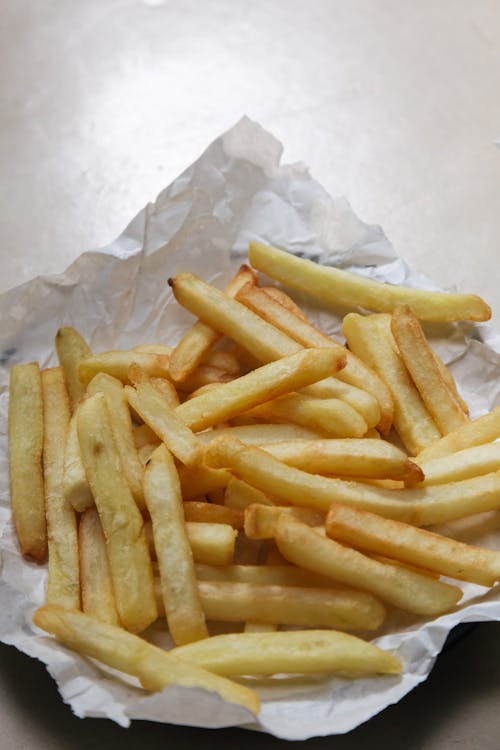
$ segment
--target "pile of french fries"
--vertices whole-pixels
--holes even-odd
[[[400,660],[369,642],[392,607],[426,620],[450,611],[461,602],[460,580],[491,587],[500,579],[500,553],[454,539],[454,522],[500,507],[500,408],[473,421],[448,369],[430,347],[419,321],[487,320],[491,312],[481,298],[393,287],[307,261],[272,248],[252,243],[249,252],[250,266],[243,266],[223,292],[187,272],[168,280],[177,301],[198,318],[176,346],[142,344],[131,350],[93,353],[74,328],[60,328],[55,341],[60,366],[41,371],[37,363],[15,365],[11,370],[9,412],[10,466],[12,514],[23,556],[40,564],[48,560],[47,603],[36,612],[33,622],[67,646],[136,677],[145,689],[156,691],[172,684],[207,688],[257,714],[260,702],[255,690],[228,678],[252,675],[335,673],[352,676],[400,673]],[[342,325],[347,347],[316,328],[281,287],[258,285],[258,272],[313,295],[324,305],[348,304],[357,311],[346,315]],[[161,617],[176,647],[169,651],[158,648],[143,633]],[[210,636],[213,622],[235,632]],[[446,535],[424,528],[445,523]]]

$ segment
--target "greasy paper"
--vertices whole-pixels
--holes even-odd
[[[433,289],[438,288],[428,279],[412,270],[395,252],[379,227],[366,225],[355,216],[345,198],[331,198],[302,165],[280,165],[282,145],[258,125],[246,118],[210,145],[202,156],[135,217],[119,238],[107,247],[81,255],[62,275],[39,277],[0,296],[0,523],[2,562],[0,578],[0,639],[45,662],[63,697],[77,715],[109,718],[126,727],[133,718],[208,727],[242,725],[290,739],[347,732],[407,693],[427,676],[451,628],[460,622],[500,619],[500,591],[467,584],[461,608],[428,624],[393,614],[375,643],[400,655],[404,665],[404,675],[355,680],[324,676],[309,678],[286,677],[248,682],[258,689],[264,703],[259,718],[204,691],[170,687],[152,696],[125,678],[59,646],[30,623],[34,610],[44,602],[46,570],[22,560],[13,531],[9,507],[7,428],[8,372],[13,363],[37,360],[43,366],[55,364],[54,335],[60,325],[74,325],[96,351],[157,342],[175,344],[193,319],[175,303],[166,279],[186,269],[221,287],[246,256],[249,240],[259,240],[322,263],[348,269],[381,281]],[[485,325],[455,324],[427,329],[432,343],[451,368],[474,418],[500,404],[500,336]],[[310,298],[294,295],[328,334],[340,331],[340,318],[316,308]],[[473,541],[500,549],[500,523],[495,512],[488,519],[488,533]],[[152,637],[158,636],[159,623],[152,630]]]

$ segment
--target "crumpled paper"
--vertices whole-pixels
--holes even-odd
[[[46,571],[21,559],[13,531],[9,503],[7,428],[8,374],[13,363],[37,360],[43,366],[55,365],[54,334],[60,325],[74,325],[96,351],[155,342],[176,343],[193,318],[176,304],[165,280],[183,270],[190,270],[221,287],[238,264],[245,259],[249,240],[259,240],[322,263],[352,270],[375,279],[431,289],[438,288],[397,256],[381,229],[359,221],[344,198],[331,198],[302,164],[280,166],[282,145],[256,123],[244,117],[235,127],[212,143],[200,158],[137,215],[117,240],[107,247],[81,255],[62,275],[38,277],[0,296],[0,530],[2,561],[0,580],[0,639],[45,662],[61,693],[76,715],[109,718],[126,727],[133,718],[206,727],[243,726],[292,740],[347,732],[398,700],[426,678],[450,630],[460,622],[500,619],[500,590],[465,584],[463,603],[457,611],[427,623],[392,613],[376,643],[397,653],[404,663],[404,675],[355,680],[324,676],[309,678],[284,677],[271,680],[247,680],[258,689],[264,704],[258,718],[206,691],[172,687],[150,696],[131,681],[56,644],[30,624],[34,610],[44,602]],[[457,324],[427,328],[434,346],[450,366],[474,418],[500,404],[500,336],[485,325]],[[341,319],[317,308],[307,296],[295,295],[325,331],[338,334]],[[474,541],[500,549],[499,513],[486,517],[483,535]]]

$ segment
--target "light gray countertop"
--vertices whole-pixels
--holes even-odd
[[[316,178],[334,195],[345,194],[364,221],[381,224],[401,256],[442,285],[482,294],[494,309],[494,324],[500,328],[500,300],[498,296],[500,152],[493,143],[500,135],[500,6],[497,0],[348,0],[281,0],[245,2],[238,0],[84,0],[4,0],[0,16],[0,147],[2,219],[0,223],[0,292],[37,274],[62,271],[80,252],[109,243],[141,208],[202,152],[210,141],[247,113],[276,135],[285,145],[284,161],[305,161]],[[481,625],[442,656],[428,682],[394,707],[344,738],[310,741],[310,747],[439,749],[500,748],[500,625]],[[0,650],[0,749],[5,750],[104,747],[125,749],[160,744],[189,747],[236,743],[241,747],[277,747],[280,741],[234,729],[218,733],[140,723],[127,732],[105,721],[75,719],[61,702],[42,666],[2,646]]]

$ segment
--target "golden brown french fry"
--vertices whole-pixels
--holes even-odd
[[[331,588],[332,584],[331,579],[294,566],[285,561],[279,564],[243,565],[211,566],[197,563],[195,567],[198,580],[243,583],[251,583],[266,586],[278,585],[305,588]]]
[[[224,503],[227,507],[235,509],[244,510],[250,505],[255,503],[268,506],[282,505],[283,501],[268,495],[249,484],[235,477],[231,477],[226,488],[224,498]]]
[[[135,389],[130,386],[125,386],[125,396],[132,407],[151,428],[181,462],[187,466],[194,467],[201,463],[202,449],[195,436],[183,420],[177,414],[177,410],[181,407],[172,408],[163,394],[152,383],[142,382],[137,384]]]
[[[200,596],[207,619],[219,621],[236,622],[255,620],[265,623],[311,627],[322,627],[346,630],[372,630],[378,628],[384,619],[385,613],[384,609],[377,599],[367,593],[342,589],[316,589],[274,585],[268,586],[249,583],[239,583],[199,581]]]
[[[393,401],[389,390],[386,385],[375,372],[353,353],[348,351],[339,343],[312,325],[303,314],[269,296],[269,289],[261,289],[253,285],[245,285],[236,296],[236,299],[265,320],[279,329],[304,347],[329,347],[344,351],[346,355],[346,365],[337,375],[337,379],[370,393],[378,401],[380,412],[379,428],[385,434],[390,430],[393,416]],[[292,302],[288,297],[281,292],[285,298]],[[355,407],[355,402],[351,401],[351,405]]]
[[[230,418],[259,404],[317,381],[338,370],[343,365],[344,359],[332,350],[324,348],[303,350],[261,367],[239,378],[179,405],[176,409],[176,415],[194,430],[199,431]]]
[[[420,397],[397,350],[390,328],[390,315],[375,315],[363,316],[351,313],[345,316],[342,329],[350,349],[371,366],[388,385],[394,400],[394,426],[403,443],[411,455],[416,455],[424,448],[440,438],[440,433]]]
[[[421,451],[418,455],[418,462],[421,463],[430,459],[443,457],[470,447],[481,445],[494,441],[500,437],[500,407],[498,407],[491,412],[464,424],[456,430],[443,437],[439,440]]]
[[[170,377],[177,383],[182,383],[198,366],[204,357],[221,337],[220,333],[209,325],[199,320],[185,334],[172,353],[170,360]],[[240,287],[248,283],[256,283],[256,274],[249,267],[244,265],[239,270],[235,277],[231,280],[224,290],[224,294],[230,297],[235,295]]]
[[[433,292],[379,282],[336,268],[324,266],[283,251],[251,241],[249,248],[249,259],[252,266],[258,270],[288,286],[309,293],[326,305],[336,307],[340,305],[355,306],[382,312],[391,312],[397,303],[411,305],[419,319],[429,321],[446,322],[462,320],[482,321],[489,320],[491,316],[491,308],[477,295]]]
[[[402,666],[398,658],[359,638],[338,631],[309,630],[267,633],[258,632],[217,635],[205,642],[178,648],[171,652],[171,656],[182,658],[218,674],[227,676],[239,675],[303,674],[340,672],[353,677],[380,674],[400,674]]]
[[[55,367],[41,371],[43,402],[44,435],[43,444],[43,459],[48,545],[48,570],[47,603],[58,604],[70,609],[80,609],[80,583],[78,541],[76,516],[73,508],[64,497],[63,487],[64,455],[70,419],[70,404],[62,367]]]
[[[420,485],[425,486],[443,484],[479,476],[500,470],[500,443],[494,442],[467,448],[439,458],[431,458],[426,461],[418,462],[424,474],[424,479]]]
[[[123,383],[127,383],[130,367],[135,364],[151,377],[169,378],[169,355],[140,352],[133,350],[115,350],[92,355],[81,362],[78,368],[78,374],[81,382],[86,386],[97,373],[103,372],[113,376]]]
[[[281,498],[294,505],[314,508],[326,514],[332,502],[338,502],[419,526],[442,523],[489,510],[500,508],[500,472],[495,472],[482,476],[438,486],[396,490],[383,488],[364,483],[314,475],[284,464],[263,450],[253,446],[246,446],[233,438],[223,437],[212,442],[205,451],[205,462],[213,468],[228,467],[235,476],[267,494]]]
[[[82,514],[79,524],[78,535],[80,562],[82,608],[86,614],[99,620],[115,625],[119,625],[119,620],[114,597],[111,575],[106,548],[106,544],[99,516],[96,508],[90,508]]]
[[[298,439],[281,442],[266,443],[262,446],[265,451],[287,464],[311,473],[335,475],[339,476],[390,479],[397,479],[412,484],[423,480],[423,470],[414,463],[401,451],[390,443],[377,439],[361,439],[345,438],[343,439]]]
[[[208,637],[208,633],[197,587],[193,557],[184,522],[184,515],[179,481],[174,462],[165,445],[161,445],[155,450],[146,469],[144,479],[144,493],[148,510],[151,516],[156,555],[159,567],[163,601],[170,633],[176,646]]]
[[[192,500],[208,494],[213,491],[226,487],[231,479],[231,475],[229,471],[213,469],[202,464],[196,467],[188,469],[180,464],[178,470],[183,500]]]
[[[500,553],[495,551],[472,546],[448,538],[401,522],[383,518],[377,515],[338,504],[332,504],[327,517],[326,527],[328,536],[362,550],[383,555],[422,568],[431,570],[446,576],[491,587],[500,577]]]
[[[196,501],[187,501],[183,503],[184,518],[188,522],[221,523],[227,524],[238,530],[243,529],[244,517],[243,512],[240,510],[213,503]]]
[[[282,514],[288,515],[296,519],[309,526],[319,526],[324,525],[325,519],[325,515],[313,509],[301,507],[282,507],[254,504],[246,508],[244,514],[244,528],[246,536],[251,539],[273,539],[275,535],[276,529],[280,518]]]
[[[198,433],[197,437],[203,445],[206,445],[214,439],[223,435],[232,435],[246,444],[262,445],[270,443],[300,439],[313,440],[321,436],[320,433],[314,431],[295,424],[277,423],[261,423],[249,425],[219,428],[208,430]]]
[[[404,363],[424,403],[441,433],[444,435],[456,429],[468,421],[459,402],[452,394],[448,385],[443,378],[441,370],[419,322],[412,309],[407,305],[397,305],[393,312],[391,322],[391,330]]]
[[[289,517],[281,516],[276,533],[276,542],[281,553],[291,562],[313,572],[331,577],[334,581],[372,593],[384,601],[411,613],[426,616],[436,616],[452,609],[463,595],[459,588],[401,566],[381,562],[318,534],[315,530]]]
[[[60,364],[63,369],[67,388],[71,403],[73,411],[85,393],[85,389],[79,378],[78,369],[81,362],[92,355],[91,350],[81,335],[72,327],[67,326],[58,329],[55,339],[55,346]]]
[[[80,612],[70,611],[54,606],[45,606],[36,611],[33,621],[38,627],[54,635],[63,645],[100,661],[113,668],[137,677],[148,690],[159,691],[171,684],[205,689],[216,693],[229,702],[242,706],[257,715],[259,709],[259,698],[253,690],[211,673],[182,660],[171,656],[168,652],[151,644],[143,639],[111,624],[101,622]]]
[[[44,486],[42,469],[43,431],[43,404],[41,378],[38,363],[13,365],[10,374],[9,406],[8,419],[9,449],[10,491],[12,515],[22,554],[40,563],[45,562],[47,555],[47,539]]]
[[[139,632],[143,630],[157,618],[151,562],[143,527],[143,520],[124,476],[110,421],[104,394],[98,393],[82,402],[78,411],[78,434],[84,465],[103,529],[110,566],[117,610],[122,625],[129,630]]]
[[[77,431],[77,418],[78,404],[69,423],[65,449],[63,478],[62,482],[64,496],[76,512],[83,512],[94,505],[94,500],[92,495],[83,464]]]
[[[251,416],[276,421],[292,422],[327,436],[340,438],[349,437],[360,438],[367,433],[368,425],[360,413],[343,400],[332,398],[318,398],[300,393],[294,393],[256,406],[247,413]]]
[[[142,512],[145,508],[144,492],[142,486],[144,471],[135,448],[131,417],[124,391],[123,385],[120,381],[106,373],[98,373],[87,386],[87,394],[92,395],[99,392],[104,394],[111,419],[111,425],[116,445],[119,453],[125,476],[135,501]]]
[[[255,287],[263,292],[274,301],[280,304],[295,315],[304,320],[306,320],[306,316],[300,307],[292,300],[290,296],[281,289],[277,287],[273,286],[258,287],[255,284]],[[250,289],[251,285],[247,283],[244,288],[246,289]],[[239,295],[235,295],[236,298]]]

